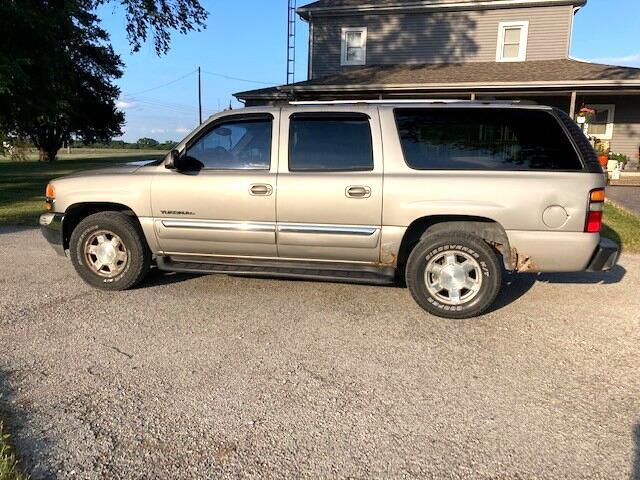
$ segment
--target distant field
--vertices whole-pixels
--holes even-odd
[[[163,155],[167,152],[159,150],[138,150],[116,149],[74,148],[68,154],[66,149],[61,149],[58,155],[58,160],[86,160],[96,158],[103,158],[122,157],[135,156],[133,157],[152,155],[152,156]],[[27,155],[27,161],[38,161],[38,152],[31,149]],[[15,163],[10,161],[8,157],[4,157],[0,156],[0,163]]]
[[[166,152],[131,150],[103,150],[80,149],[73,150],[71,155],[61,154],[57,162],[49,163],[34,161],[16,162],[0,161],[0,225],[36,225],[44,207],[44,190],[49,180],[81,170],[143,160],[154,160],[160,158]]]

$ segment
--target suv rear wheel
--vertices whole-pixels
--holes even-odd
[[[477,236],[468,233],[452,231],[425,236],[414,248],[408,260],[406,270],[406,283],[412,295],[418,304],[429,313],[446,318],[461,319],[479,315],[493,304],[500,289],[502,272],[496,254],[487,243]]]
[[[101,212],[89,216],[82,220],[73,231],[70,240],[70,256],[74,267],[83,280],[93,287],[106,290],[124,290],[130,288],[140,282],[148,272],[151,260],[151,255],[139,227],[131,217],[119,212]]]

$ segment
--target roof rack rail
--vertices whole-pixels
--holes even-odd
[[[289,105],[321,105],[376,104],[460,104],[483,105],[491,104],[492,105],[535,105],[535,102],[524,100],[469,100],[447,99],[404,99],[366,100],[354,99],[352,100],[329,100],[289,101]]]

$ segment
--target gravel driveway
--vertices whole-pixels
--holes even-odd
[[[55,256],[36,230],[5,229],[0,231],[0,406],[9,419],[15,442],[34,478],[290,478],[294,477],[411,478],[640,478],[640,257],[628,255],[611,275],[519,275],[502,291],[499,308],[479,319],[455,322],[431,317],[418,308],[402,288],[153,273],[143,288],[118,294],[101,293],[84,286],[65,259]]]

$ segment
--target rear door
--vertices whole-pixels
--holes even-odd
[[[280,140],[281,158],[278,175],[277,220],[277,240],[279,257],[293,259],[360,262],[375,262],[379,261],[382,207],[382,184],[383,164],[378,113],[376,107],[285,107],[282,111]]]

